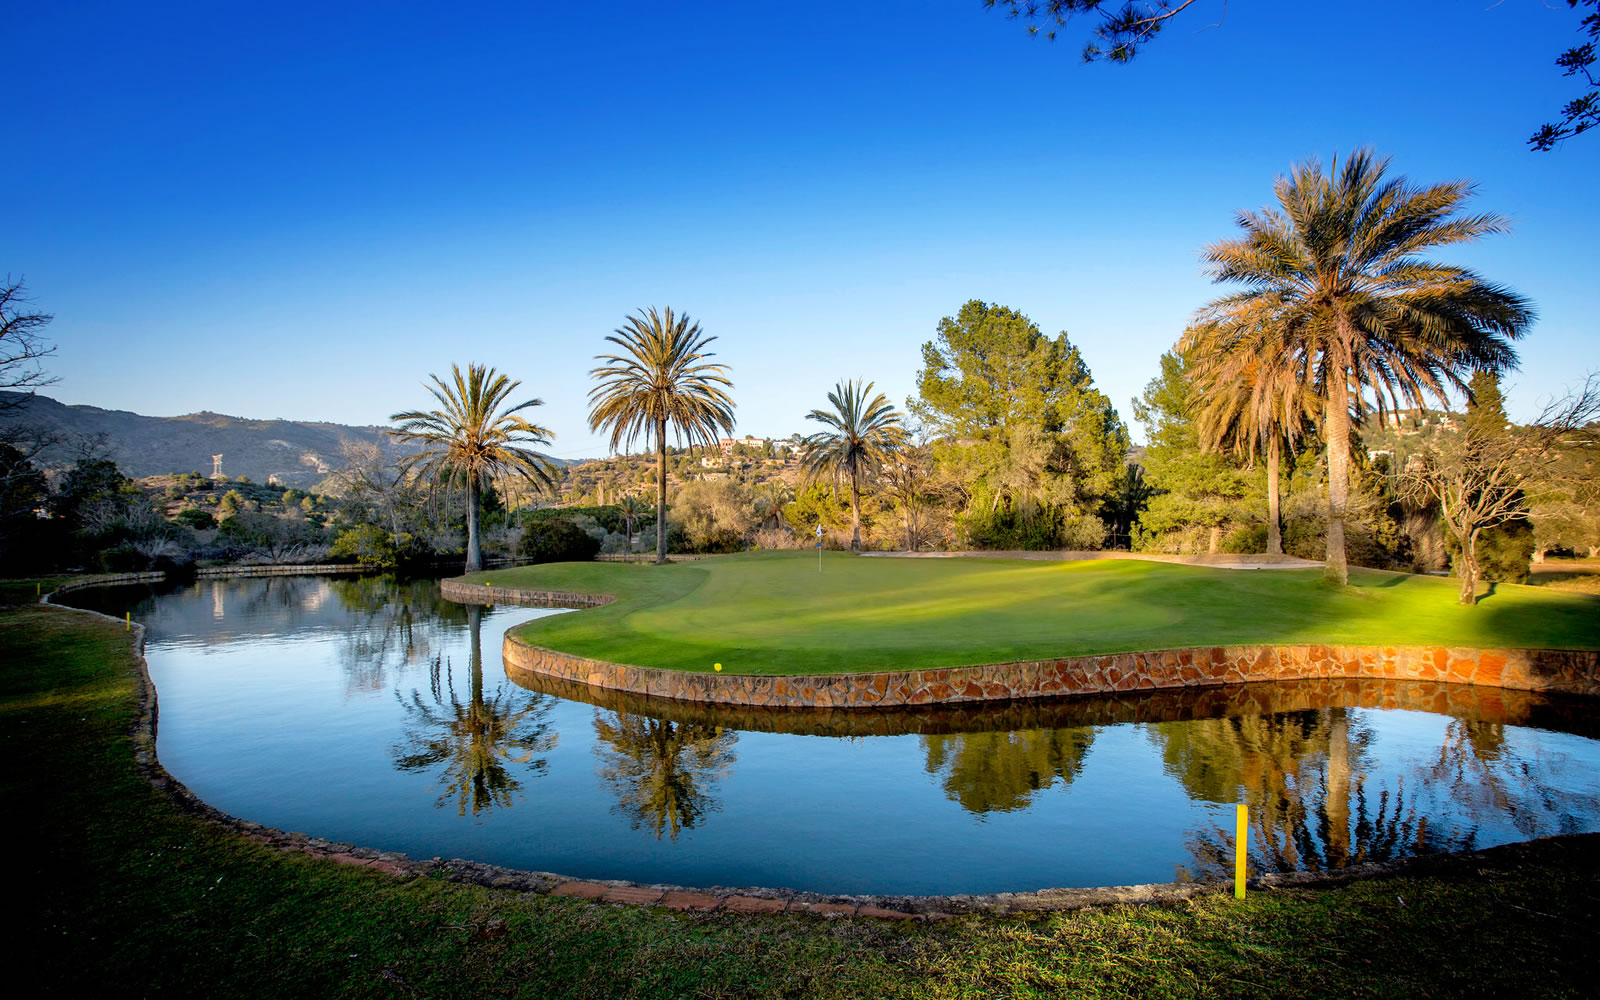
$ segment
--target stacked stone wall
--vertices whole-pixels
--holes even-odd
[[[1430,681],[1578,695],[1600,694],[1600,651],[1520,650],[1401,646],[1261,645],[1187,648],[934,669],[821,675],[714,674],[631,666],[584,658],[527,644],[507,633],[502,651],[507,668],[632,694],[686,701],[780,708],[844,708],[908,706],[1101,694],[1290,680],[1343,679]]]

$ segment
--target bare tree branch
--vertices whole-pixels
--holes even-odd
[[[23,290],[23,279],[7,276],[0,288],[0,390],[20,391],[30,395],[39,388],[56,382],[57,378],[47,375],[40,360],[55,353],[56,347],[41,340],[41,332],[54,318],[49,314],[27,311],[28,299]],[[24,398],[0,399],[0,410],[16,407],[24,402]]]
[[[1600,374],[1591,374],[1581,388],[1547,404],[1537,420],[1527,426],[1497,430],[1470,423],[1460,432],[1439,434],[1425,451],[1413,457],[1399,473],[1401,496],[1419,506],[1438,505],[1442,522],[1461,546],[1462,556],[1457,568],[1462,579],[1461,604],[1474,605],[1478,571],[1477,544],[1483,530],[1529,518],[1531,495],[1550,491],[1570,451],[1594,443],[1600,431]]]

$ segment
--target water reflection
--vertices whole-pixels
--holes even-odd
[[[339,645],[339,660],[346,679],[347,694],[386,689],[392,674],[403,673],[408,667],[437,660],[432,634],[435,626],[468,624],[468,607],[441,598],[437,584],[426,580],[400,581],[391,576],[330,579],[327,587],[352,620],[353,627],[345,630]]]
[[[1342,707],[1292,713],[1157,724],[1149,728],[1167,769],[1193,798],[1216,803],[1245,803],[1249,808],[1251,866],[1266,871],[1336,870],[1352,865],[1478,847],[1482,828],[1510,826],[1525,838],[1579,831],[1600,807],[1594,794],[1572,795],[1572,764],[1561,755],[1546,755],[1532,761],[1506,745],[1504,724],[1480,719],[1448,719],[1434,763],[1397,773],[1375,758],[1377,741],[1370,723]],[[1221,878],[1231,866],[1233,831],[1216,825],[1197,831],[1188,844],[1195,861],[1190,875]]]
[[[1542,754],[1532,759],[1514,748],[1505,725],[1480,720],[1451,719],[1447,724],[1436,763],[1420,771],[1419,777],[1439,798],[1456,804],[1464,814],[1475,816],[1504,815],[1525,839],[1581,831],[1600,810],[1600,795],[1574,795],[1564,786],[1583,765],[1563,755]]]
[[[595,751],[600,760],[599,775],[617,799],[615,810],[626,818],[634,830],[649,829],[659,841],[664,835],[675,842],[681,830],[694,828],[707,814],[721,808],[713,794],[715,784],[726,776],[737,758],[733,750],[738,736],[719,726],[678,723],[626,712],[596,712],[594,717]]]
[[[928,774],[937,776],[947,797],[975,815],[1028,809],[1037,794],[1059,781],[1062,788],[1069,786],[1082,770],[1095,733],[1087,727],[1013,732],[982,732],[963,734],[940,734],[921,736]]]
[[[559,744],[548,717],[552,702],[545,696],[512,691],[506,683],[497,687],[492,697],[485,698],[481,646],[482,608],[470,605],[464,610],[471,636],[468,699],[464,704],[456,693],[449,664],[436,657],[430,667],[430,690],[427,698],[414,688],[409,699],[395,693],[406,714],[405,743],[394,747],[395,766],[402,771],[432,772],[442,789],[436,804],[441,807],[453,800],[459,817],[511,806],[522,785],[521,778],[546,772],[548,762],[542,758]]]

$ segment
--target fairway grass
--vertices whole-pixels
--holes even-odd
[[[614,595],[613,605],[536,620],[513,631],[532,645],[615,663],[684,670],[760,674],[811,674],[949,667],[1100,653],[1259,643],[1458,646],[1488,648],[1600,649],[1600,603],[1590,597],[1525,586],[1497,585],[1474,608],[1460,606],[1454,580],[1352,569],[1350,587],[1326,585],[1319,570],[1231,570],[1132,560],[1057,562],[992,559],[870,559],[824,552],[821,573],[815,553],[757,552],[677,564],[564,563],[510,568],[469,575],[465,581],[505,587]]]

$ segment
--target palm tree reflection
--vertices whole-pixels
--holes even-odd
[[[437,805],[454,800],[459,817],[511,806],[521,786],[518,774],[545,772],[548,763],[538,756],[555,748],[558,737],[547,718],[553,703],[547,695],[530,695],[503,683],[490,698],[485,698],[481,654],[481,606],[467,609],[471,639],[469,699],[463,704],[455,692],[450,668],[436,657],[430,669],[430,697],[414,689],[409,700],[396,694],[410,717],[406,745],[394,747],[396,767],[404,771],[437,771],[442,790]]]
[[[1063,786],[1069,785],[1081,771],[1095,732],[1086,727],[1024,731],[928,735],[921,737],[928,773],[942,776],[942,786],[948,798],[975,814],[1023,809],[1030,805],[1034,794],[1060,780]]]
[[[633,829],[648,828],[658,840],[664,835],[675,841],[681,830],[691,829],[709,813],[721,807],[711,794],[711,785],[725,776],[737,758],[733,751],[738,735],[719,726],[672,722],[630,713],[596,711],[594,726],[597,739],[595,750],[601,761],[599,775],[618,797],[617,811],[628,819]]]
[[[1155,724],[1149,729],[1162,751],[1166,767],[1194,799],[1219,803],[1244,802],[1249,808],[1252,866],[1278,872],[1337,869],[1356,864],[1460,848],[1459,836],[1441,833],[1421,816],[1402,779],[1392,787],[1375,787],[1368,773],[1372,733],[1341,707],[1285,713]],[[1190,843],[1196,874],[1219,876],[1232,864],[1232,832],[1216,828],[1198,832]]]

